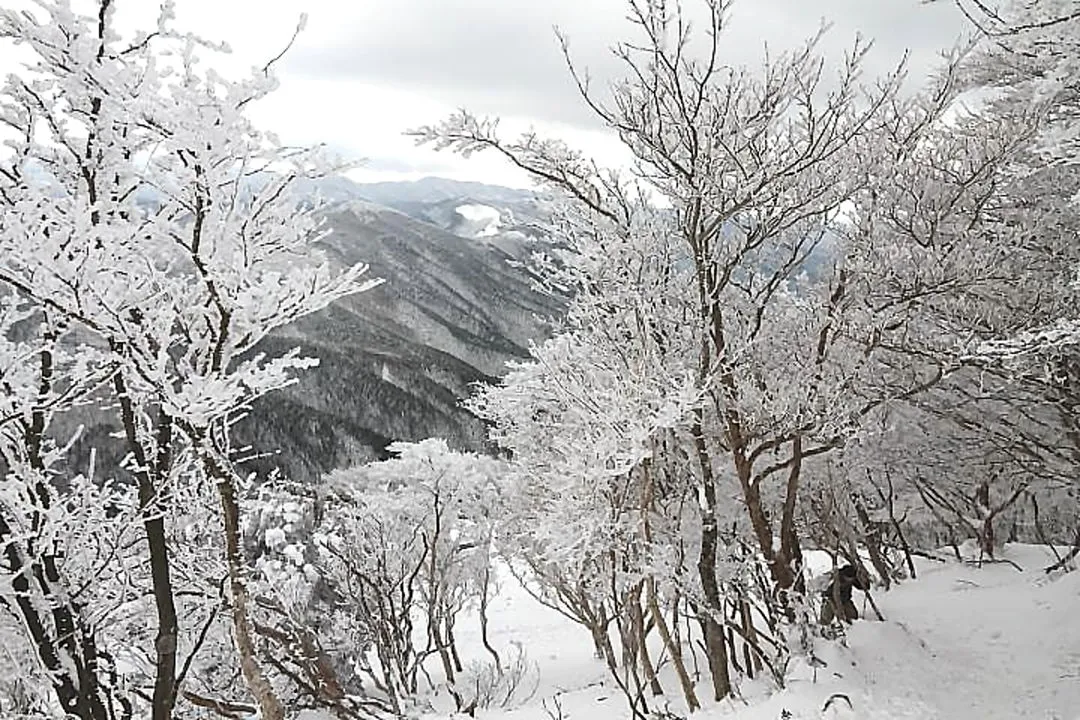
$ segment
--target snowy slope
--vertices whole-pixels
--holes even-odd
[[[816,653],[828,664],[815,669],[803,665],[795,668],[788,689],[775,693],[756,683],[743,682],[737,698],[714,704],[694,716],[703,720],[818,720],[826,717],[871,720],[1080,720],[1080,572],[1047,579],[1041,569],[1054,559],[1045,548],[1012,545],[1003,556],[1024,570],[1004,562],[977,567],[950,562],[921,561],[917,581],[907,581],[890,592],[874,594],[886,621],[858,621],[850,628],[843,643],[820,641]],[[508,652],[513,643],[522,643],[535,667],[509,709],[479,710],[475,717],[487,720],[619,720],[630,717],[624,699],[592,654],[586,633],[566,619],[529,598],[520,588],[508,583],[492,608],[492,644],[501,652]],[[463,623],[459,636],[465,656],[485,659],[472,623]],[[663,677],[670,700],[653,701],[653,707],[686,716],[672,676]],[[452,717],[442,703],[431,719]],[[837,693],[847,697],[851,706],[838,696],[824,712],[825,703]],[[699,695],[708,696],[703,683]]]
[[[978,567],[923,562],[919,580],[906,583],[877,598],[886,622],[857,621],[847,636],[847,647],[823,647],[821,655],[829,664],[818,672],[818,684],[806,677],[751,711],[736,715],[747,720],[775,720],[785,708],[796,718],[847,717],[874,720],[924,719],[929,720],[1016,720],[1023,718],[1046,720],[1080,720],[1080,587],[1080,572],[1048,580],[1041,569],[1054,559],[1041,547],[1012,547],[1004,556],[1025,570],[1003,563]],[[853,712],[821,714],[824,701],[833,693],[845,693],[851,700]]]

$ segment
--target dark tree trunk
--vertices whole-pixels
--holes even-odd
[[[656,592],[654,578],[650,577],[646,581],[647,600],[652,616],[665,647],[674,664],[678,680],[689,709],[692,713],[700,708],[700,703],[697,698],[695,690],[686,668],[681,648],[677,636],[673,637],[660,608]]]
[[[177,642],[179,626],[175,603],[165,523],[158,491],[169,471],[172,449],[172,420],[161,410],[158,415],[156,456],[152,459],[138,434],[134,405],[121,374],[117,370],[113,383],[120,406],[122,422],[128,447],[136,462],[135,475],[150,561],[152,588],[157,616],[157,632],[155,640],[155,677],[152,701],[152,720],[171,720],[177,694],[176,671]]]
[[[723,612],[723,603],[716,577],[716,560],[719,535],[716,517],[716,492],[710,457],[705,444],[699,409],[692,431],[701,472],[704,504],[702,511],[701,548],[698,561],[698,571],[706,605],[700,615],[713,685],[715,699],[719,701],[731,693],[731,685],[728,664],[728,658],[722,628],[716,619]]]
[[[982,515],[979,535],[980,551],[987,557],[994,559],[995,542],[994,513],[991,509],[990,502],[990,485],[989,480],[983,480],[977,488],[975,498],[976,505]]]
[[[792,442],[792,453],[781,519],[780,536],[780,551],[773,564],[776,569],[773,574],[774,581],[776,581],[783,607],[790,612],[789,593],[805,594],[805,587],[802,566],[803,561],[795,521],[795,516],[803,458],[802,437],[796,435]]]

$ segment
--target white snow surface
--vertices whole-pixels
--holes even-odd
[[[471,234],[476,237],[490,237],[498,234],[501,223],[501,212],[496,208],[481,204],[465,204],[455,208],[456,212],[472,225]]]
[[[749,720],[775,720],[785,708],[796,718],[828,718],[958,720],[1080,720],[1080,571],[1059,577],[1047,577],[1042,570],[1054,557],[1043,548],[1018,546],[1007,549],[1002,558],[1016,563],[1023,571],[1006,562],[977,567],[955,563],[919,563],[919,579],[903,583],[888,593],[873,593],[886,621],[857,621],[847,634],[846,647],[821,642],[818,653],[829,665],[818,670],[816,683],[803,672],[787,689],[750,708],[739,709],[729,716]],[[832,693],[844,693],[850,698],[853,710],[840,712],[822,713],[821,708]],[[874,617],[871,608],[863,616]]]
[[[264,543],[268,548],[276,550],[286,543],[287,536],[283,529],[276,527],[267,528],[264,535]]]
[[[843,642],[819,640],[816,653],[828,665],[814,669],[801,662],[794,666],[787,688],[779,691],[761,681],[741,681],[736,699],[710,703],[707,676],[698,682],[698,693],[706,707],[689,718],[755,720],[846,718],[864,720],[1080,720],[1080,572],[1047,577],[1042,569],[1054,559],[1046,548],[1010,545],[1001,556],[1023,568],[1002,562],[978,566],[920,559],[918,579],[872,595],[886,619],[855,621]],[[511,578],[505,576],[501,593],[491,604],[491,643],[507,658],[514,642],[523,644],[534,667],[513,708],[478,709],[476,718],[487,720],[619,720],[632,717],[621,693],[593,654],[587,632],[529,597]],[[481,646],[473,618],[462,618],[457,633],[463,656],[482,662],[491,660]],[[653,708],[688,716],[669,666],[661,674],[667,698],[649,698]],[[438,702],[427,720],[455,717],[448,702]],[[855,598],[864,617],[875,615],[859,592]],[[837,692],[850,698],[851,709],[839,698],[825,711],[825,702]]]

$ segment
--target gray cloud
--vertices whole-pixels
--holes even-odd
[[[513,0],[480,2],[475,0],[396,0],[392,3],[377,3],[370,12],[351,17],[352,26],[340,26],[317,47],[305,45],[290,57],[287,71],[314,76],[342,78],[411,89],[450,105],[466,104],[483,112],[494,112],[579,124],[589,117],[572,99],[573,87],[560,54],[552,27],[557,20],[567,21],[567,14],[558,12],[570,4],[562,0],[545,4]],[[573,36],[579,23],[605,38],[591,47],[586,60],[591,67],[601,63],[610,74],[613,64],[602,49],[616,38],[607,13],[597,13],[592,28],[579,16],[568,30]],[[593,0],[594,4],[617,8],[618,0]],[[313,30],[319,20],[312,18]]]
[[[347,79],[411,90],[452,106],[466,106],[478,111],[595,128],[595,121],[576,96],[551,27],[557,23],[570,37],[573,56],[601,83],[619,75],[617,63],[606,49],[634,31],[626,21],[623,0],[397,0],[361,3],[356,10],[323,16],[312,14],[311,26],[315,36],[296,49],[287,62],[286,71],[304,76]],[[822,50],[837,53],[848,47],[857,31],[876,40],[868,69],[874,74],[890,70],[908,48],[912,53],[911,75],[921,77],[933,66],[938,52],[951,44],[964,26],[951,3],[924,4],[921,0],[741,0],[735,4],[730,31],[723,38],[724,61],[733,64],[754,63],[767,40],[772,48],[790,47],[814,32],[824,17],[833,23]],[[693,12],[697,0],[686,0],[686,6]]]
[[[633,39],[633,29],[626,21],[626,0],[273,0],[179,0],[176,11],[182,26],[212,38],[228,39],[237,52],[225,66],[237,71],[262,64],[281,50],[302,10],[310,14],[308,26],[280,66],[281,90],[252,107],[256,121],[293,143],[327,143],[349,157],[369,157],[367,175],[435,174],[499,182],[521,183],[523,178],[496,157],[482,154],[469,160],[417,147],[400,133],[407,128],[438,120],[457,106],[504,117],[508,134],[532,123],[545,134],[561,136],[606,165],[626,163],[626,149],[602,129],[579,98],[567,73],[551,26],[558,24],[570,38],[575,61],[590,70],[599,88],[621,73],[607,49],[618,40]],[[924,77],[939,49],[949,46],[963,25],[952,3],[917,0],[737,0],[730,28],[721,39],[724,63],[755,65],[767,40],[772,51],[792,46],[815,32],[824,17],[835,22],[821,49],[837,57],[859,31],[878,40],[867,69],[871,75],[891,69],[907,47],[913,51],[912,77]],[[148,11],[155,4],[125,3],[125,12]],[[701,9],[703,0],[682,0],[690,12]]]

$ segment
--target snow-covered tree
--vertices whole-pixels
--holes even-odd
[[[1035,224],[1033,229],[1050,236],[1047,240],[1075,247],[1075,236],[1080,228],[1080,186],[1076,179],[1076,167],[1080,159],[1080,12],[1072,0],[1009,1],[995,6],[975,0],[955,0],[981,35],[979,49],[968,65],[968,82],[975,88],[992,91],[987,102],[990,113],[1023,104],[1043,109],[1045,124],[1021,165],[1013,170],[1018,181],[1013,188],[1019,205],[1017,221]],[[1075,314],[1077,285],[1080,281],[1080,265],[1074,256],[1063,269],[1072,271],[1059,282],[1067,305],[1052,323],[1038,317],[1022,332],[989,343],[981,349],[987,355],[1006,358],[1080,344],[1080,323]]]
[[[574,269],[568,286],[577,293],[563,333],[534,350],[534,359],[476,403],[536,491],[538,507],[560,532],[573,504],[587,509],[580,534],[551,540],[581,558],[630,547],[619,523],[642,509],[629,500],[645,467],[666,464],[695,479],[690,506],[697,510],[694,563],[716,695],[728,692],[722,625],[728,590],[716,570],[723,554],[719,522],[734,502],[738,530],[751,538],[769,570],[773,589],[759,595],[795,617],[789,598],[803,589],[798,518],[800,490],[826,457],[842,449],[891,406],[920,396],[960,371],[973,342],[1016,331],[1047,307],[1001,290],[1039,275],[1050,260],[999,217],[1007,196],[1003,177],[1041,127],[1039,113],[1015,112],[987,115],[957,110],[962,86],[953,62],[920,94],[900,93],[899,71],[868,86],[861,74],[867,45],[859,40],[829,77],[816,38],[788,53],[770,54],[760,68],[734,68],[722,60],[727,3],[703,1],[707,28],[695,43],[678,4],[629,1],[629,13],[641,40],[616,46],[628,72],[605,100],[589,86],[587,74],[574,72],[586,103],[636,158],[629,175],[606,172],[563,144],[527,134],[514,141],[500,138],[496,121],[462,113],[414,132],[418,140],[467,154],[490,149],[502,154],[566,197],[574,210],[555,238],[570,251],[549,267]],[[659,210],[647,197],[656,192],[671,209]]]
[[[336,269],[317,252],[322,231],[316,210],[289,193],[294,180],[322,175],[331,168],[317,150],[285,148],[249,123],[245,110],[276,87],[270,66],[255,69],[248,79],[229,81],[200,63],[219,48],[171,29],[172,6],[163,5],[156,29],[125,38],[117,31],[115,2],[101,0],[85,15],[66,2],[45,0],[26,13],[0,9],[0,37],[29,54],[25,70],[7,77],[0,95],[0,123],[6,128],[6,153],[0,161],[0,280],[5,292],[35,306],[35,311],[59,328],[51,340],[62,345],[92,347],[119,409],[128,452],[126,466],[136,483],[157,612],[157,657],[152,706],[156,717],[169,718],[177,696],[179,626],[165,519],[175,484],[201,479],[218,494],[234,633],[244,679],[266,718],[282,718],[282,710],[255,655],[240,538],[240,497],[245,487],[228,440],[230,422],[253,400],[292,381],[294,373],[318,362],[293,353],[271,358],[254,351],[270,331],[373,284],[360,279],[367,267]],[[56,385],[63,390],[87,382],[87,368],[81,367]]]
[[[946,441],[934,444],[947,447],[950,437],[965,437],[966,455],[976,450],[982,459],[993,457],[998,468],[990,485],[986,475],[959,484],[975,485],[977,494],[964,489],[950,503],[943,499],[961,489],[946,483],[928,489],[959,525],[985,528],[977,533],[986,551],[997,513],[987,507],[1013,503],[1007,515],[1027,527],[1028,537],[1059,536],[1065,523],[1075,525],[1075,467],[1080,458],[1080,422],[1077,418],[1077,355],[1080,339],[1075,309],[1080,298],[1080,247],[1075,240],[1080,229],[1080,175],[1076,173],[1080,136],[1080,12],[1071,0],[989,3],[978,0],[954,0],[976,30],[979,44],[961,65],[961,80],[982,118],[1004,118],[1027,114],[1036,126],[1010,162],[995,171],[998,189],[987,231],[1008,241],[1011,264],[1018,256],[1031,272],[1014,275],[1013,286],[1000,289],[1018,321],[1006,325],[976,317],[972,325],[992,332],[983,336],[970,363],[979,369],[960,378],[950,393],[938,395],[922,406],[936,419],[918,423]],[[957,454],[940,458],[956,464]],[[963,465],[947,475],[965,474]],[[996,493],[1000,500],[983,502]],[[1080,549],[1079,529],[1074,544]]]
[[[499,461],[485,456],[451,451],[443,440],[431,439],[416,443],[393,443],[389,448],[396,458],[331,473],[319,501],[320,515],[310,539],[313,567],[332,602],[320,606],[325,635],[341,639],[336,651],[347,666],[358,667],[394,712],[401,713],[420,699],[425,660],[438,658],[448,689],[462,709],[470,704],[469,683],[460,681],[465,670],[454,636],[455,625],[463,608],[476,606],[480,612],[482,639],[487,642],[486,607],[491,587],[493,544],[503,516]],[[283,543],[279,556],[298,553]]]

